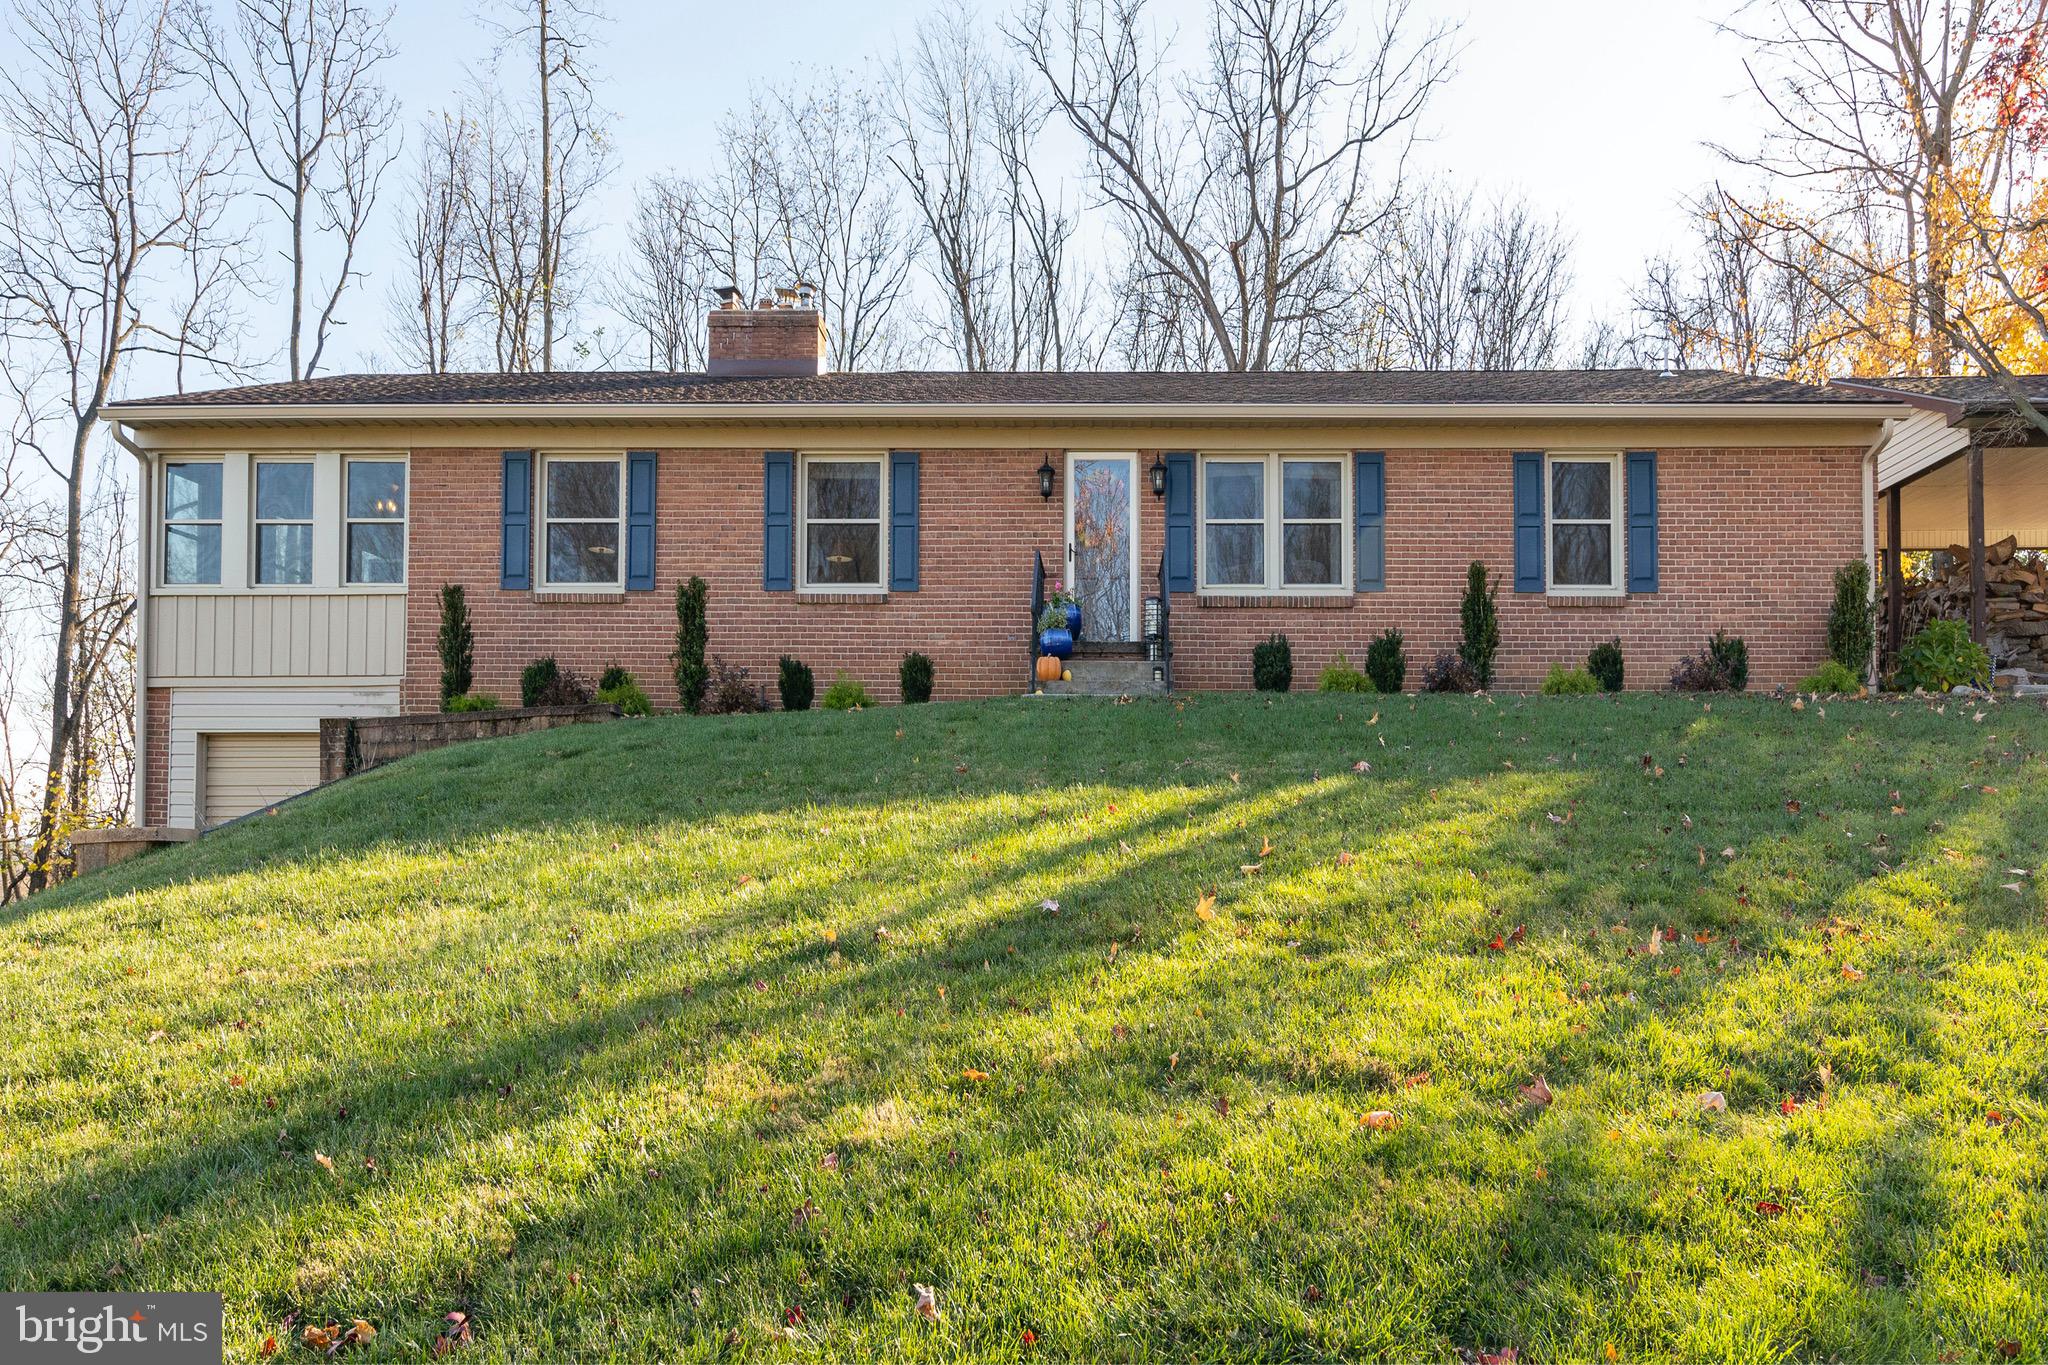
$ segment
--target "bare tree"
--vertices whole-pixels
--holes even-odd
[[[555,340],[572,301],[566,288],[573,274],[573,249],[582,234],[578,211],[604,169],[600,115],[595,102],[594,76],[588,62],[596,27],[607,18],[598,0],[500,0],[511,16],[501,25],[502,51],[522,50],[534,76],[535,147],[530,159],[535,178],[534,271],[532,287],[539,325],[538,369],[553,370]]]
[[[671,175],[659,175],[650,179],[637,195],[634,216],[628,227],[629,259],[614,290],[613,308],[645,338],[648,368],[673,372],[702,368],[706,343],[704,315],[714,284],[707,272],[710,259],[696,249],[690,226],[697,216],[694,185]]]
[[[394,337],[406,364],[429,373],[446,373],[455,368],[475,304],[469,287],[473,251],[466,198],[473,169],[474,127],[461,117],[444,114],[423,123],[409,183],[404,192],[401,244],[408,270],[389,285]]]
[[[1771,221],[1779,214],[1756,215],[1730,205],[1731,196],[1717,191],[1688,205],[1695,236],[1687,254],[1654,258],[1631,295],[1638,347],[1647,358],[1676,369],[1713,369],[1824,382],[1844,357],[1847,342],[1861,324],[1849,310],[1860,296],[1860,280],[1844,265],[1847,253],[1813,241],[1814,229],[1790,230]]]
[[[1405,365],[1423,369],[1509,369],[1554,367],[1564,347],[1570,291],[1572,242],[1558,221],[1541,219],[1524,199],[1503,199],[1479,209],[1471,196],[1439,191],[1405,204],[1394,220],[1365,291],[1383,300],[1396,353]]]
[[[1340,318],[1352,276],[1346,254],[1395,207],[1404,157],[1427,100],[1450,74],[1453,30],[1442,24],[1419,28],[1405,0],[1389,0],[1379,9],[1362,58],[1339,45],[1346,17],[1343,0],[1212,0],[1205,62],[1175,85],[1147,44],[1141,0],[1036,0],[1012,36],[1047,86],[1056,107],[1089,148],[1095,186],[1117,214],[1131,257],[1131,279],[1145,293],[1127,326],[1163,339],[1172,359],[1241,371],[1327,362],[1347,345]],[[1196,341],[1180,322],[1184,308],[1203,335]]]
[[[961,2],[921,23],[909,58],[899,58],[891,80],[897,144],[892,157],[926,232],[922,260],[939,292],[945,315],[939,333],[963,369],[1066,369],[1077,334],[1077,301],[1070,276],[1075,219],[1048,192],[1036,169],[1051,108],[1033,74],[990,52],[970,10]]]
[[[902,333],[894,314],[910,293],[917,241],[899,196],[888,156],[892,129],[873,94],[836,76],[823,75],[772,96],[777,263],[790,277],[815,283],[828,327],[829,361],[836,371],[891,367],[905,360]]]
[[[181,40],[236,136],[241,157],[255,178],[261,199],[286,227],[288,327],[286,343],[289,376],[295,380],[315,374],[330,339],[343,293],[359,275],[355,259],[385,172],[395,155],[395,103],[378,81],[378,68],[393,55],[385,33],[391,15],[354,0],[233,0],[233,37],[222,31],[208,0],[186,0]],[[318,279],[323,244],[339,258],[327,263],[327,279]]]
[[[6,370],[27,415],[26,442],[55,484],[63,540],[49,569],[55,608],[46,758],[29,885],[46,884],[58,851],[69,764],[81,722],[76,693],[92,660],[80,650],[91,638],[83,580],[90,459],[98,416],[129,360],[141,351],[180,356],[190,350],[175,308],[166,312],[150,294],[156,271],[168,274],[203,226],[217,221],[225,188],[223,147],[181,98],[170,0],[18,0],[14,35],[17,58],[0,77],[0,123],[7,131],[16,159],[0,195],[0,335],[9,350]]]
[[[2015,321],[2036,347],[2048,340],[2048,287],[2039,270],[2042,226],[2036,163],[2044,132],[2037,112],[2046,93],[2040,59],[2048,0],[1768,0],[1739,33],[1755,46],[1752,79],[1777,122],[1760,151],[1725,153],[1740,164],[1766,172],[1797,197],[1748,204],[1727,195],[1728,206],[1748,213],[1796,249],[1772,256],[1781,268],[1802,270],[1833,307],[1861,323],[1864,356],[1883,367],[1948,372],[1960,358],[2007,382],[2008,390],[2034,425],[2048,427],[2012,379],[2007,357]]]

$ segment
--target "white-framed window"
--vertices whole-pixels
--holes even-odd
[[[1349,592],[1351,536],[1346,533],[1349,473],[1347,458],[1333,455],[1279,454],[1264,456],[1205,456],[1200,465],[1201,589],[1220,593],[1283,592],[1294,594]]]
[[[345,460],[343,538],[345,581],[352,585],[402,585],[406,582],[407,462],[385,458],[352,458]]]
[[[167,585],[217,585],[221,583],[222,552],[222,461],[170,461],[163,464],[162,505],[163,534],[161,579]]]
[[[882,590],[886,580],[885,557],[886,479],[882,456],[829,454],[803,457],[800,474],[802,588],[821,591]]]
[[[254,583],[265,586],[303,586],[312,584],[314,559],[314,463],[309,459],[273,460],[260,458],[253,463],[253,517]]]
[[[622,589],[625,500],[625,461],[621,455],[547,455],[542,457],[540,538],[543,587],[570,590]]]
[[[1558,453],[1547,456],[1545,485],[1546,585],[1550,592],[1579,595],[1622,592],[1624,551],[1621,536],[1622,475],[1619,453],[1577,454]]]

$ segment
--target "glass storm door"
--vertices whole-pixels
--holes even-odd
[[[1080,600],[1083,639],[1095,642],[1131,641],[1137,638],[1138,595],[1135,590],[1137,506],[1137,471],[1135,454],[1073,454],[1069,456],[1067,482],[1068,590]]]

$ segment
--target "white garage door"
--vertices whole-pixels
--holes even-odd
[[[318,735],[301,734],[218,734],[205,736],[204,802],[206,824],[213,825],[248,813],[319,784]]]

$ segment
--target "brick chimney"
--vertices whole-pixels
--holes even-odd
[[[808,305],[808,289],[802,303],[781,303],[765,297],[753,309],[740,306],[736,291],[721,290],[726,300],[709,315],[707,373],[716,376],[779,376],[816,375],[826,373],[826,327],[820,310]]]

